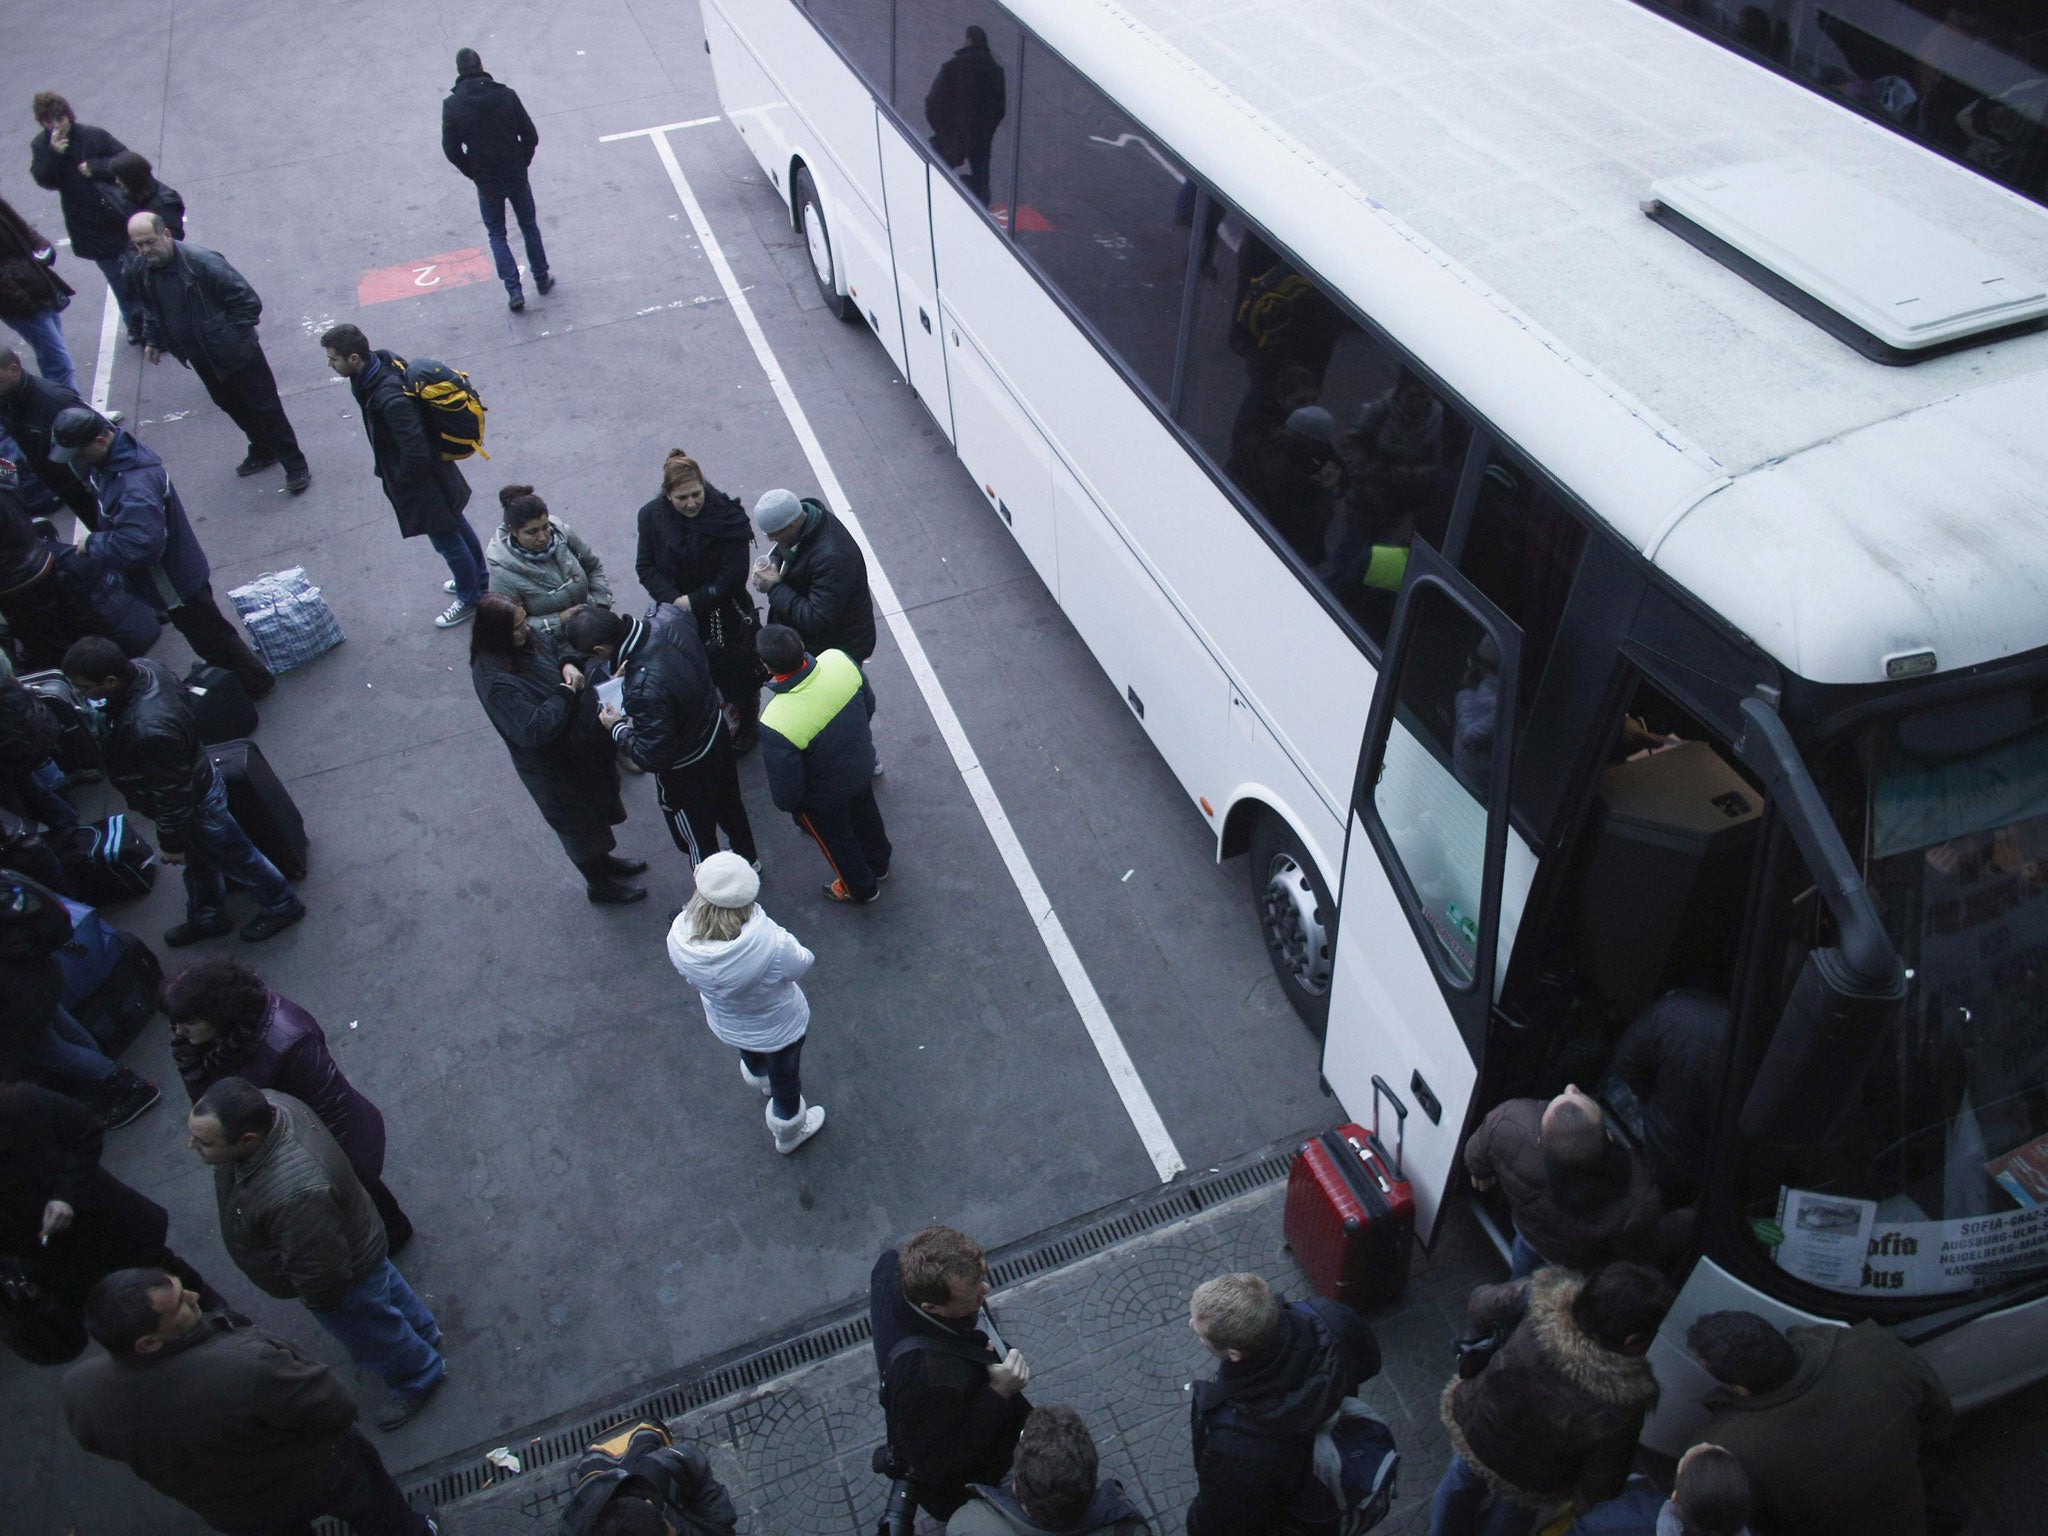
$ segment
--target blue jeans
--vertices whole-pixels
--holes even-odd
[[[1537,1513],[1516,1502],[1496,1496],[1482,1478],[1461,1455],[1454,1455],[1432,1498],[1429,1536],[1525,1536],[1534,1526]]]
[[[124,256],[96,259],[95,264],[100,270],[114,295],[130,336],[139,338],[141,331],[141,317],[131,305],[128,287],[122,275]]]
[[[1549,1266],[1549,1261],[1524,1238],[1517,1229],[1513,1234],[1511,1245],[1511,1264],[1509,1280],[1518,1280]]]
[[[38,373],[47,381],[76,392],[76,380],[72,362],[62,332],[60,311],[51,308],[24,319],[12,319],[6,323],[25,340],[35,354]]]
[[[520,275],[507,238],[505,206],[509,200],[521,232],[531,273],[537,281],[547,276],[549,269],[528,177],[523,169],[515,179],[500,184],[478,180],[476,185],[480,209],[498,275],[510,295],[517,296],[522,292]]]
[[[316,1319],[342,1345],[356,1364],[377,1374],[396,1392],[415,1395],[432,1387],[446,1371],[446,1362],[437,1349],[441,1333],[433,1317],[388,1259],[352,1287],[333,1309],[309,1308]]]
[[[455,582],[457,599],[472,606],[478,603],[487,589],[488,579],[483,548],[472,527],[461,513],[455,513],[455,528],[442,532],[431,532],[426,535],[431,545],[444,560]]]
[[[767,1075],[771,1085],[771,1106],[778,1119],[787,1120],[794,1118],[802,1101],[799,1067],[803,1040],[800,1036],[796,1041],[771,1053],[742,1050],[740,1054],[748,1071],[757,1075]]]
[[[215,772],[197,813],[185,828],[184,878],[188,921],[211,926],[224,915],[227,877],[250,887],[264,913],[290,911],[299,901],[283,874],[253,844],[228,809],[225,781]]]
[[[93,1036],[60,1005],[43,1024],[16,1030],[0,1063],[8,1076],[22,1072],[60,1091],[71,1089],[90,1091],[107,1083],[118,1071],[117,1064],[104,1053]]]

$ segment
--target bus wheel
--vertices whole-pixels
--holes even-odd
[[[815,279],[828,310],[842,320],[848,320],[856,311],[850,299],[838,291],[835,257],[830,234],[812,178],[807,168],[799,167],[794,177],[794,191],[799,225],[804,236]]]
[[[1334,955],[1335,908],[1309,856],[1291,829],[1277,815],[1262,816],[1251,841],[1250,856],[1252,894],[1267,950],[1284,994],[1313,1034],[1320,1038],[1326,1026]]]

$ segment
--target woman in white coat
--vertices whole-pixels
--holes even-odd
[[[673,966],[699,993],[708,1026],[721,1041],[740,1050],[742,1079],[770,1097],[764,1114],[778,1153],[789,1154],[818,1132],[827,1117],[823,1105],[808,1105],[801,1092],[798,1064],[809,1019],[809,1004],[797,981],[812,966],[815,956],[756,904],[760,879],[752,866],[737,854],[723,850],[700,861],[695,872],[696,892],[670,928],[666,946]]]

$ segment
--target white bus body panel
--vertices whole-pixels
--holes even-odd
[[[1665,1455],[1677,1456],[1693,1444],[1709,1415],[1700,1402],[1717,1384],[1685,1348],[1685,1333],[1701,1315],[1724,1310],[1754,1311],[1782,1329],[1798,1325],[1841,1325],[1835,1320],[1808,1314],[1764,1294],[1707,1259],[1695,1265],[1650,1350],[1661,1388],[1659,1406],[1645,1425],[1641,1443]],[[1940,1377],[1958,1410],[1965,1411],[1995,1400],[2040,1378],[2040,1361],[2048,1355],[2048,1296],[1979,1317],[1916,1347]]]
[[[944,299],[941,304],[953,409],[956,451],[997,516],[1003,522],[1057,601],[1061,598],[1049,447],[985,357],[973,330]]]
[[[905,346],[905,376],[950,442],[955,436],[947,376],[947,360],[942,338],[929,212],[932,195],[928,162],[870,102],[880,153],[886,199],[887,233],[894,260],[894,273]],[[940,187],[940,195],[951,195],[950,187]]]
[[[754,7],[747,13],[762,51],[779,62],[779,73],[742,40],[714,0],[705,0],[701,7],[719,99],[752,155],[788,206],[792,162],[800,160],[809,168],[825,214],[842,283],[899,369],[904,366],[904,344],[896,302],[896,285],[882,209],[882,186],[872,98],[795,7]]]

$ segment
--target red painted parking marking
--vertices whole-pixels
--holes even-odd
[[[1040,212],[1030,205],[1018,205],[1013,212],[1008,206],[998,205],[991,209],[992,216],[998,225],[1018,231],[1035,233],[1052,232],[1055,228]]]
[[[406,298],[492,279],[495,275],[493,262],[482,247],[475,247],[365,272],[358,284],[358,304],[365,306]]]

